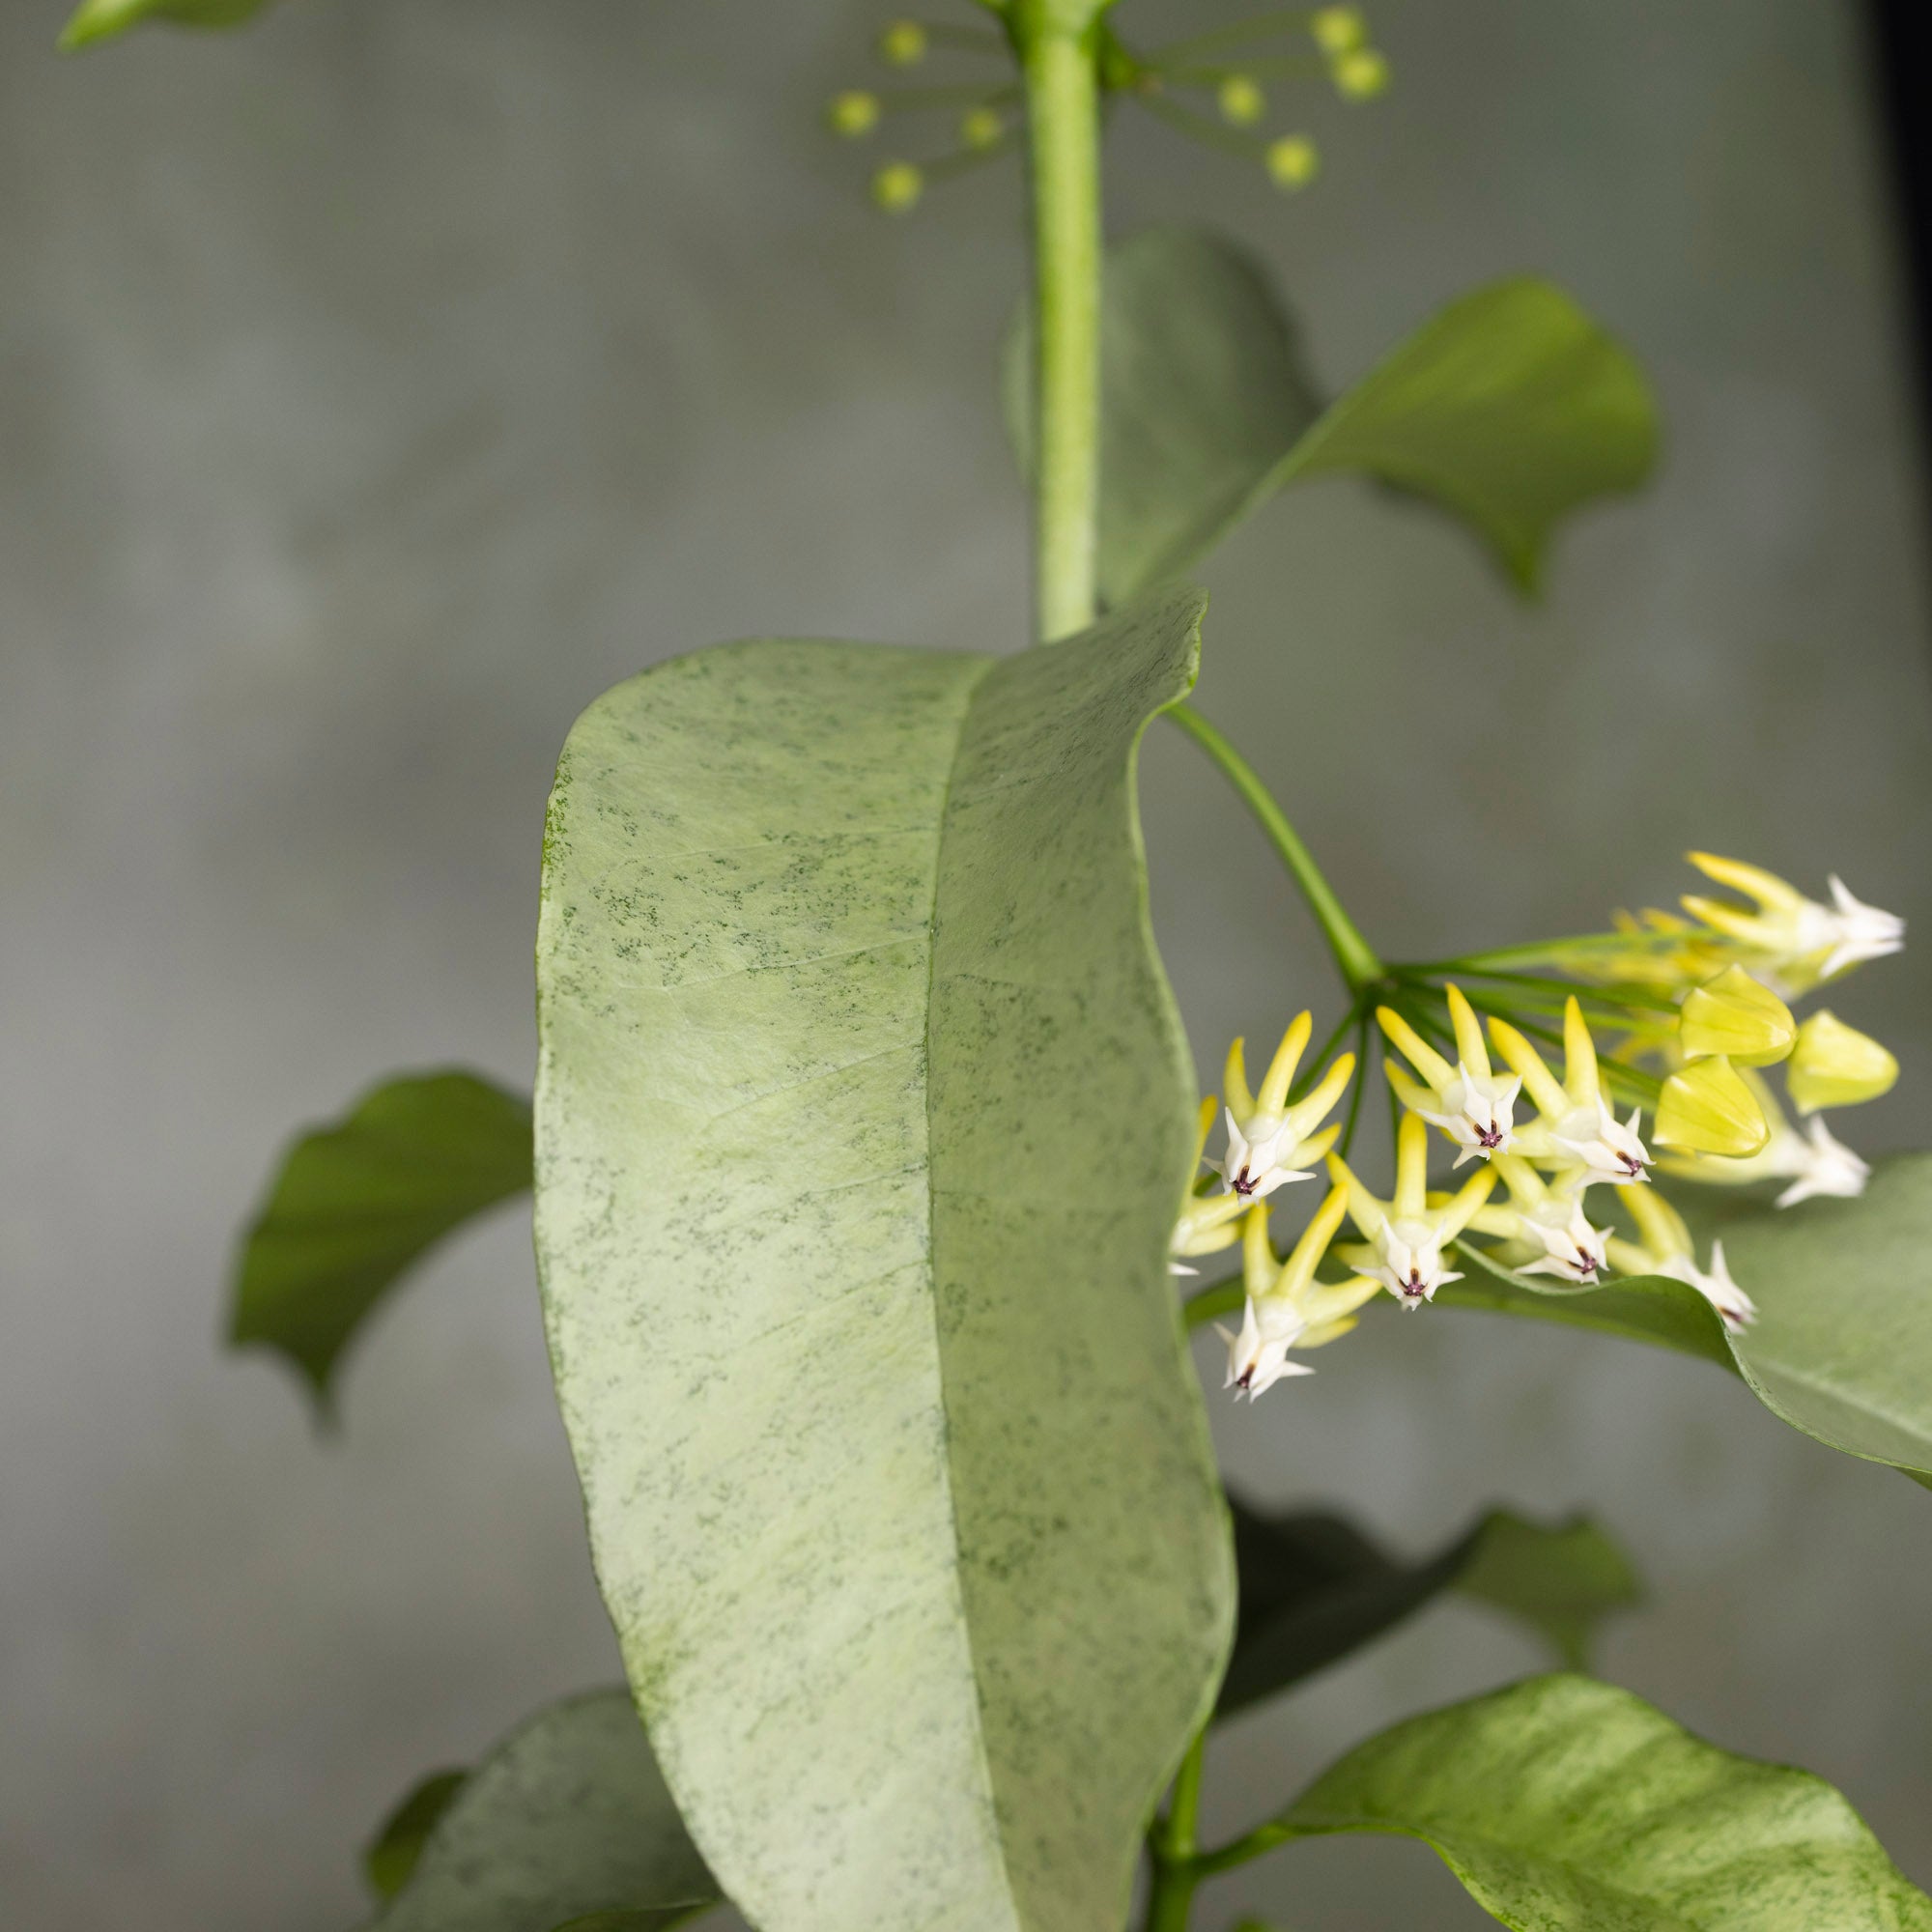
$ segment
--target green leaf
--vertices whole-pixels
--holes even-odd
[[[208,29],[227,28],[244,23],[263,10],[270,0],[82,0],[61,35],[59,46],[71,51],[117,37],[143,22],[156,21]]]
[[[1273,297],[1267,272],[1250,254],[1208,233],[1169,227],[1130,236],[1107,251],[1102,324],[1102,472],[1097,568],[1100,590],[1108,605],[1123,604],[1149,586],[1182,576],[1266,493],[1265,479],[1320,414],[1320,401],[1305,372],[1296,328]],[[1009,430],[1025,472],[1033,468],[1033,349],[1029,309],[1023,304],[1008,330],[1003,356],[1003,392]]]
[[[1861,1199],[1809,1201],[1786,1211],[1706,1187],[1672,1194],[1700,1241],[1721,1237],[1732,1275],[1759,1306],[1759,1321],[1733,1337],[1694,1290],[1662,1277],[1635,1277],[1596,1289],[1546,1288],[1500,1268],[1470,1244],[1462,1250],[1481,1272],[1437,1293],[1437,1302],[1542,1317],[1685,1350],[1734,1368],[1775,1415],[1829,1446],[1932,1482],[1932,1296],[1927,1293],[1926,1256],[1932,1253],[1932,1153],[1917,1151],[1881,1161]]]
[[[628,1692],[619,1690],[567,1700],[531,1719],[492,1752],[452,1796],[421,1845],[402,1887],[376,1920],[382,1932],[548,1932],[566,1923],[607,1915],[610,1932],[653,1932],[681,1922],[718,1902],[719,1889],[680,1821]]]
[[[765,1932],[944,1924],[955,1932],[1118,1932],[1146,1817],[1214,1695],[1233,1619],[1227,1519],[1166,1268],[1166,1242],[1192,1156],[1192,1068],[1151,941],[1131,775],[1144,724],[1192,683],[1200,601],[1173,594],[1058,645],[1004,659],[828,642],[744,642],[666,664],[609,693],[571,732],[552,800],[538,945],[537,1243],[556,1382],[583,1486],[599,1578],[669,1782],[728,1892]]]
[[[1198,231],[1163,229],[1130,237],[1108,253],[1103,328],[1103,480],[1099,521],[1099,581],[1105,601],[1116,605],[1189,571],[1238,522],[1291,482],[1351,470],[1430,499],[1469,525],[1522,589],[1534,588],[1554,526],[1595,497],[1636,489],[1654,468],[1659,433],[1654,402],[1635,362],[1561,290],[1535,278],[1504,281],[1453,302],[1321,413],[1303,367],[1297,332],[1254,257]],[[1002,373],[1009,429],[1024,469],[1030,467],[1032,354],[1025,313],[1009,328]]]
[[[1522,1932],[1932,1932],[1932,1901],[1906,1881],[1841,1794],[1813,1775],[1744,1759],[1696,1739],[1631,1693],[1579,1676],[1541,1677],[1400,1724],[1347,1755],[1259,1836],[1263,1843],[1341,1833],[1373,1832],[1415,1836],[1433,1847],[1486,1911]]]
[[[1436,1553],[1412,1564],[1392,1557],[1346,1519],[1324,1512],[1300,1512],[1265,1519],[1232,1497],[1240,1592],[1237,1638],[1216,1711],[1223,1717],[1296,1684],[1391,1630],[1447,1590],[1455,1588],[1530,1622],[1566,1662],[1581,1668],[1590,1634],[1601,1616],[1639,1600],[1637,1581],[1626,1556],[1605,1533],[1583,1518],[1547,1528],[1504,1511],[1492,1511]]]
[[[230,1342],[272,1348],[296,1365],[326,1407],[340,1356],[374,1308],[411,1264],[457,1226],[530,1186],[531,1119],[527,1102],[472,1074],[449,1071],[396,1078],[367,1093],[343,1121],[302,1135],[286,1154],[265,1207],[242,1243],[231,1320]]]
[[[467,1771],[453,1770],[435,1773],[422,1779],[390,1813],[364,1854],[364,1871],[379,1898],[391,1898],[404,1888],[414,1869],[428,1836],[469,1776]]]

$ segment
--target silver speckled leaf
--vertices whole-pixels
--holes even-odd
[[[668,663],[620,686],[584,714],[564,749],[550,816],[538,952],[537,1236],[554,1368],[586,1498],[596,1566],[661,1762],[688,1825],[727,1892],[763,1931],[1116,1932],[1143,1824],[1218,1681],[1235,1596],[1226,1518],[1164,1260],[1191,1149],[1191,1066],[1151,939],[1132,774],[1145,723],[1192,684],[1200,599],[1170,593],[1066,642],[1005,659],[829,642],[744,642]]]

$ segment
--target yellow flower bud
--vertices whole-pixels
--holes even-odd
[[[1006,123],[998,110],[987,105],[971,109],[963,118],[960,125],[960,137],[966,148],[983,151],[997,144],[1006,131]]]
[[[872,196],[877,206],[888,213],[906,213],[914,208],[923,193],[924,183],[923,172],[914,164],[901,161],[886,164],[872,178]]]
[[[901,19],[890,23],[883,29],[878,43],[879,55],[887,64],[897,67],[911,67],[923,61],[928,49],[928,37],[925,29],[915,20]]]
[[[1308,184],[1319,173],[1320,157],[1314,143],[1304,135],[1283,136],[1270,144],[1266,152],[1266,166],[1275,183],[1285,189],[1296,189]]]
[[[1666,1078],[1654,1114],[1653,1138],[1660,1144],[1689,1151],[1737,1158],[1755,1154],[1768,1144],[1770,1128],[1748,1087],[1725,1057],[1714,1056],[1694,1062]]]
[[[1796,1022],[1783,1001],[1741,967],[1734,965],[1687,995],[1680,1011],[1679,1045],[1687,1061],[1721,1054],[1737,1064],[1759,1066],[1786,1059],[1799,1036]]]
[[[1899,1069],[1894,1056],[1879,1042],[1841,1022],[1827,1009],[1810,1015],[1798,1030],[1797,1042],[1787,1068],[1786,1081],[1791,1099],[1801,1114],[1809,1115],[1823,1108],[1858,1104],[1877,1097],[1892,1088]]]
[[[880,102],[875,95],[863,91],[848,91],[838,95],[830,102],[827,113],[828,123],[835,133],[847,138],[861,138],[871,131],[880,118]]]
[[[1337,5],[1321,8],[1310,20],[1310,34],[1322,51],[1332,57],[1345,55],[1362,46],[1367,39],[1367,23],[1360,9],[1352,6]]]
[[[1218,92],[1218,106],[1223,117],[1229,124],[1239,127],[1251,126],[1262,118],[1266,108],[1265,95],[1254,79],[1246,74],[1234,74],[1223,81]]]
[[[1362,48],[1343,56],[1334,62],[1332,72],[1337,91],[1346,99],[1360,100],[1374,98],[1383,92],[1389,84],[1390,71],[1385,57],[1374,48]]]

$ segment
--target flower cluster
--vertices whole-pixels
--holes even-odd
[[[1296,1088],[1313,1023],[1305,1012],[1291,1025],[1258,1091],[1250,1091],[1239,1039],[1227,1057],[1227,1102],[1203,1101],[1194,1182],[1174,1233],[1175,1266],[1241,1242],[1245,1309],[1239,1331],[1227,1331],[1229,1385],[1250,1396],[1306,1368],[1289,1357],[1350,1331],[1362,1305],[1382,1291],[1411,1311],[1462,1277],[1448,1265],[1458,1240],[1489,1236],[1496,1263],[1581,1289],[1610,1274],[1666,1276],[1697,1290],[1735,1333],[1757,1315],[1715,1241],[1703,1265],[1684,1216],[1650,1183],[1653,1167],[1694,1181],[1783,1180],[1779,1208],[1817,1195],[1857,1195],[1870,1170],[1827,1130],[1819,1112],[1874,1098],[1894,1084],[1897,1064],[1885,1048],[1823,1009],[1800,1021],[1787,1004],[1903,946],[1903,922],[1857,899],[1833,877],[1829,904],[1808,899],[1776,876],[1738,862],[1693,853],[1691,863],[1750,904],[1687,896],[1685,914],[1620,917],[1613,932],[1427,966],[1387,968],[1374,1010],[1397,1118],[1394,1193],[1379,1198],[1349,1164],[1346,1133],[1323,1122],[1356,1080],[1356,1054],[1340,1053]],[[1324,1160],[1332,1189],[1284,1263],[1267,1236],[1270,1197]],[[1431,1190],[1428,1172],[1432,1129],[1455,1148],[1454,1168],[1478,1167],[1453,1190]],[[1594,1215],[1587,1197],[1597,1187],[1615,1191],[1629,1235]],[[1781,1065],[1788,1104],[1808,1125],[1793,1127],[1767,1076]],[[1209,1163],[1207,1149],[1217,1119],[1226,1121],[1226,1152]],[[1369,1025],[1365,995],[1335,1034]],[[1318,1272],[1331,1253],[1348,1274],[1327,1282]],[[1563,1049],[1560,1079],[1537,1041]],[[1569,980],[1538,977],[1528,966],[1557,967]],[[1600,1053],[1592,1023],[1619,1041]],[[1345,1218],[1358,1238],[1337,1242]]]
[[[1270,89],[1318,79],[1345,102],[1368,102],[1387,90],[1392,72],[1359,7],[1334,4],[1300,13],[1274,11],[1148,50],[1131,49],[1105,17],[1095,35],[1096,80],[1103,95],[1134,102],[1180,133],[1262,166],[1278,187],[1293,192],[1309,185],[1321,171],[1321,153],[1310,133],[1294,128],[1269,135],[1263,128],[1271,111]],[[847,89],[827,103],[827,124],[842,139],[866,140],[890,117],[937,113],[952,121],[953,148],[927,161],[889,158],[871,176],[872,200],[887,213],[909,213],[931,185],[1018,146],[1021,87],[1009,74],[997,80]],[[988,24],[895,19],[881,30],[874,48],[884,66],[902,71],[922,66],[935,53],[1011,59],[1009,35]]]

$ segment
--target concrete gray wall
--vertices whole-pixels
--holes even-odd
[[[280,1139],[389,1067],[459,1061],[526,1079],[538,818],[555,749],[588,697],[654,658],[724,637],[782,630],[1005,647],[1024,624],[1023,521],[990,402],[994,340],[1022,270],[1011,172],[952,186],[904,226],[869,214],[855,159],[816,134],[819,98],[864,65],[868,14],[845,4],[298,0],[241,39],[147,37],[78,63],[54,61],[55,0],[27,0],[0,14],[0,1901],[40,1932],[331,1932],[359,1913],[353,1848],[418,1769],[467,1757],[546,1697],[614,1675],[540,1345],[524,1219],[509,1212],[435,1262],[349,1372],[343,1439],[319,1443],[283,1378],[215,1348],[229,1245]],[[1671,459],[1657,490],[1574,528],[1541,608],[1515,605],[1459,531],[1340,483],[1269,510],[1215,559],[1204,705],[1248,742],[1378,941],[1410,954],[1576,928],[1683,889],[1686,845],[1747,853],[1811,883],[1831,868],[1925,928],[1928,712],[1922,526],[1889,240],[1853,8],[1811,0],[1389,2],[1377,12],[1399,89],[1371,113],[1310,99],[1328,171],[1298,202],[1131,115],[1113,140],[1113,221],[1211,218],[1268,255],[1298,297],[1321,375],[1346,381],[1444,297],[1517,268],[1554,273],[1634,344],[1663,396]],[[1919,1881],[1932,1885],[1932,1525],[1923,1492],[1793,1436],[1705,1369],[1631,1349],[1449,1316],[1379,1323],[1254,1411],[1214,1407],[1229,1466],[1266,1497],[1343,1496],[1414,1548],[1491,1499],[1600,1512],[1642,1560],[1654,1602],[1610,1637],[1603,1668],[1714,1738],[1839,1780]],[[1181,744],[1155,739],[1145,781],[1162,935],[1203,1061],[1332,994],[1320,952],[1250,830]],[[1507,1629],[1453,1606],[1236,1731],[1210,1774],[1216,1826],[1256,1813],[1373,1725],[1541,1664]],[[1363,1843],[1297,1848],[1204,1900],[1209,1932],[1245,1901],[1298,1931],[1485,1922],[1418,1848]],[[1926,1138],[1932,1116],[1924,952],[1861,977],[1843,1009],[1899,1045],[1906,1081],[1858,1124],[1868,1147]]]

